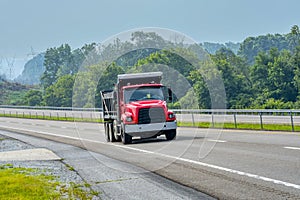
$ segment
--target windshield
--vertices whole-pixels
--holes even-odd
[[[141,87],[137,88],[128,88],[124,90],[124,99],[125,103],[129,103],[133,101],[150,100],[164,100],[164,97],[163,92],[161,87]]]

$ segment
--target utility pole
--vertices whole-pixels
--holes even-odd
[[[15,57],[14,57],[10,60],[6,58],[7,65],[9,69],[9,79],[12,80],[13,71],[14,67]]]
[[[37,54],[34,50],[32,46],[30,48],[30,53],[27,54],[27,61],[28,61],[34,58]],[[34,68],[36,72],[38,64],[38,63],[36,59],[34,61],[33,59],[35,66]]]
[[[34,57],[36,54],[32,46],[30,48],[30,53],[27,54],[27,59],[29,56],[29,59],[35,58]]]

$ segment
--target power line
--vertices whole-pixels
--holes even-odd
[[[15,57],[14,57],[11,59],[6,58],[7,65],[9,69],[9,79],[12,80],[12,76],[14,67]]]

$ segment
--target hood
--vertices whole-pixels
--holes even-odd
[[[164,107],[166,106],[166,102],[161,100],[147,100],[143,101],[139,101],[131,102],[128,104],[127,103],[127,107]]]

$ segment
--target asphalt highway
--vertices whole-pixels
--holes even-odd
[[[8,118],[0,118],[0,129],[9,130],[71,144],[106,156],[136,166],[212,196],[221,199],[300,199],[300,134],[296,133],[253,131],[246,131],[211,129],[179,128],[176,140],[169,142],[162,136],[156,139],[144,140],[136,140],[130,145],[124,145],[120,143],[106,143],[104,137],[103,124],[91,123],[65,122]],[[98,158],[98,162],[114,170],[124,173],[140,173],[131,168],[123,168],[111,163],[107,163]]]

